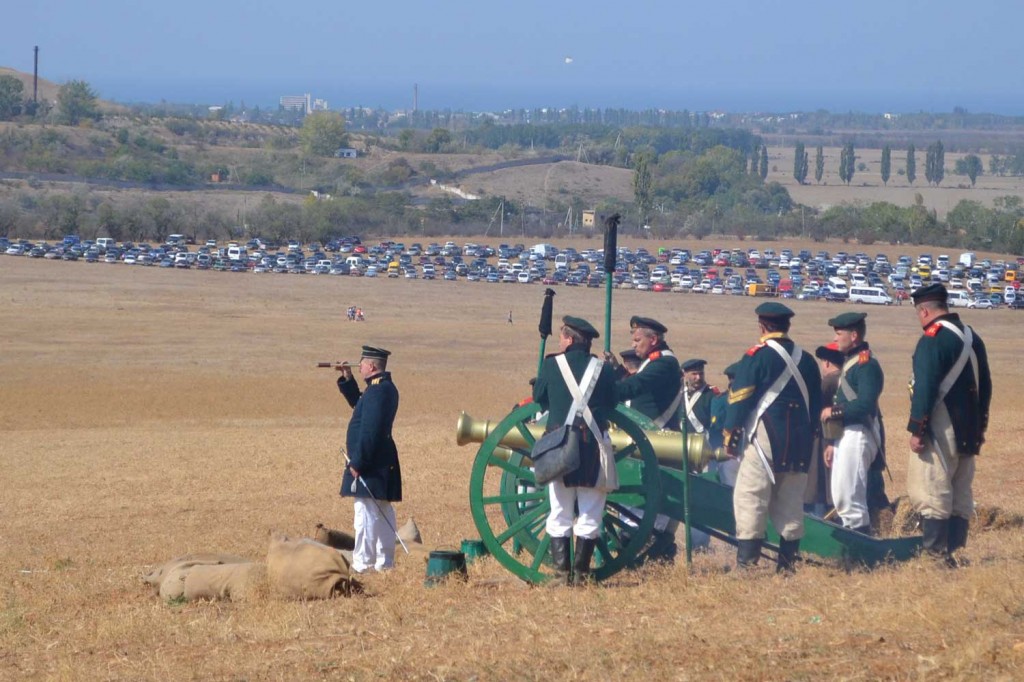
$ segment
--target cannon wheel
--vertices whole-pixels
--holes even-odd
[[[545,531],[545,523],[550,507],[546,489],[538,489],[530,465],[528,449],[509,448],[499,444],[505,435],[515,430],[531,445],[535,440],[526,427],[535,417],[538,407],[532,403],[516,409],[501,421],[481,444],[474,462],[470,484],[470,503],[474,521],[483,541],[496,560],[515,575],[529,582],[540,584],[552,576],[548,549],[550,540]],[[608,496],[602,531],[595,555],[593,574],[598,580],[603,579],[636,562],[648,546],[662,497],[660,476],[656,456],[642,429],[627,415],[617,412],[609,416],[612,425],[630,436],[634,443],[615,454],[621,487]]]

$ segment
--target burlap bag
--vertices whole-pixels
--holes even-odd
[[[190,564],[185,566],[179,565],[169,570],[163,577],[163,579],[159,586],[158,593],[161,598],[168,601],[180,599],[184,596],[184,583],[189,571],[195,566]]]
[[[346,596],[350,594],[352,585],[349,564],[339,551],[310,539],[293,539],[276,534],[271,537],[267,558],[267,573],[272,591],[280,597],[298,599],[327,599],[341,594]]]
[[[328,528],[321,523],[317,523],[315,536],[313,537],[316,541],[338,550],[344,550],[351,552],[355,546],[355,540],[354,536],[346,532]]]
[[[256,597],[265,590],[267,583],[267,572],[265,564],[253,563],[236,563],[234,564],[208,565],[194,565],[187,571],[184,581],[183,598],[188,601],[203,599],[240,601]]]
[[[401,527],[397,531],[397,535],[408,545],[412,543],[422,544],[422,540],[420,532],[416,523],[413,517],[410,517],[408,521]]]
[[[165,563],[155,567],[143,577],[143,581],[159,590],[163,582],[170,572],[177,568],[186,568],[190,566],[199,565],[231,564],[238,563],[250,563],[249,559],[230,554],[216,553],[199,553],[190,554],[175,558]]]

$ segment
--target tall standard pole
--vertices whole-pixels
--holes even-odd
[[[605,337],[604,348],[605,352],[611,352],[611,327],[612,305],[612,291],[613,279],[617,257],[617,229],[622,216],[617,213],[605,219],[604,263],[606,286],[605,317]]]

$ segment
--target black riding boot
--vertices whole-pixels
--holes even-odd
[[[738,568],[750,568],[756,565],[760,559],[763,540],[759,539],[751,540],[737,540],[737,564]]]
[[[800,542],[799,538],[796,540],[780,540],[777,558],[776,573],[791,573],[795,572],[795,562]]]
[[[947,541],[948,553],[952,556],[954,552],[966,546],[968,536],[969,524],[969,519],[961,517],[954,516],[949,519],[948,536]]]
[[[949,539],[950,519],[934,519],[924,518],[921,522],[923,535],[922,542],[922,551],[934,558],[943,560],[948,566],[956,566],[949,553]]]
[[[590,572],[590,567],[592,556],[596,547],[597,540],[576,537],[575,558],[573,572],[572,583],[577,586],[588,584],[592,579]]]
[[[570,575],[570,551],[571,537],[552,537],[550,544],[550,553],[554,570],[554,583],[564,585],[568,584]]]

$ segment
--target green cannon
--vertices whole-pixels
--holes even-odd
[[[700,434],[687,434],[685,451],[682,433],[658,431],[646,417],[621,404],[610,418],[612,441],[621,487],[608,495],[602,531],[595,555],[594,576],[601,581],[623,569],[639,565],[658,550],[654,524],[659,513],[683,523],[687,501],[691,526],[730,544],[736,544],[731,489],[718,482],[712,473],[700,473],[713,455]],[[550,540],[543,529],[550,508],[546,488],[537,488],[528,457],[533,444],[542,433],[544,427],[534,422],[538,407],[532,403],[517,408],[498,423],[476,420],[463,412],[457,425],[457,444],[480,443],[470,477],[470,503],[474,522],[487,549],[504,567],[527,582],[542,583],[551,575],[548,547]],[[871,566],[887,560],[905,560],[917,554],[920,537],[877,539],[810,516],[806,516],[802,555]],[[778,536],[770,526],[765,549],[777,552]]]

